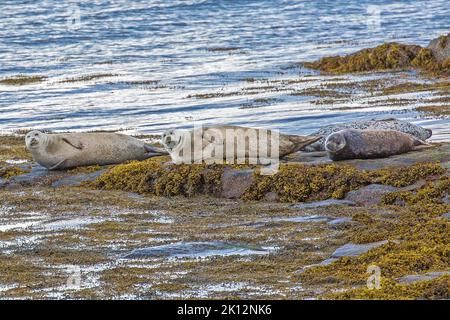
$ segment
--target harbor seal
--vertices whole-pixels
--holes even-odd
[[[362,159],[381,158],[404,153],[414,150],[415,147],[422,145],[429,145],[424,142],[408,134],[393,130],[364,130],[348,129],[333,133],[326,138],[325,148],[330,158],[334,161],[352,159]]]
[[[73,133],[49,134],[35,130],[26,134],[25,139],[26,147],[32,154],[35,161],[49,170],[56,170],[72,168],[81,166],[117,164],[130,160],[143,160],[155,156],[167,154],[164,150],[150,146],[138,139],[123,134],[99,132],[97,133]]]
[[[194,128],[193,130],[168,130],[162,134],[162,142],[165,148],[169,153],[174,163],[195,163],[208,162],[221,163],[224,161],[242,163],[246,160],[251,160],[251,163],[261,163],[262,159],[278,159],[290,154],[298,151],[306,146],[319,140],[322,137],[310,136],[284,135],[272,130],[249,128],[237,126],[215,126],[209,127]]]
[[[394,119],[396,118],[387,118],[389,119],[376,120],[358,121],[347,123],[326,126],[311,134],[314,136],[321,136],[325,137],[303,149],[304,152],[325,151],[325,138],[331,134],[338,131],[347,129],[370,130],[393,130],[409,134],[423,141],[429,139],[432,135],[432,130],[421,127],[405,121]]]

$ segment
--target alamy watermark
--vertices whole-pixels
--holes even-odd
[[[366,285],[367,283],[367,288],[371,290],[376,289],[378,289],[377,290],[381,288],[381,270],[379,266],[373,265],[369,265],[367,269],[367,273],[371,274],[370,275],[367,280]]]
[[[66,281],[66,289],[71,290],[79,290],[81,287],[81,268],[78,266],[73,266],[69,268],[68,269],[68,273],[69,275]]]
[[[366,19],[366,24],[368,29],[376,32],[380,32],[381,30],[381,6],[377,5],[368,5],[366,9],[367,16]]]
[[[68,30],[76,30],[80,28],[81,26],[81,10],[79,6],[75,3],[70,3],[68,8],[67,9],[66,25]]]

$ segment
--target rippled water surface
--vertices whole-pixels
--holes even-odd
[[[194,123],[251,125],[263,127],[280,128],[283,132],[308,133],[325,124],[364,118],[394,116],[415,121],[433,129],[438,137],[444,137],[450,127],[446,119],[419,119],[409,106],[359,108],[360,101],[347,102],[342,105],[313,105],[308,97],[288,95],[289,91],[302,89],[338,78],[320,76],[311,71],[295,66],[296,62],[315,59],[327,55],[343,54],[389,41],[396,41],[426,45],[431,39],[449,31],[450,8],[447,0],[425,1],[304,1],[284,0],[250,1],[206,1],[119,0],[43,1],[1,0],[0,8],[0,79],[20,74],[33,74],[47,76],[43,82],[25,86],[0,86],[0,130],[6,131],[21,128],[34,128],[60,130],[125,129],[148,133],[158,133],[169,127],[186,127]],[[305,79],[309,81],[292,84],[284,90],[261,90],[252,93],[252,87],[270,86],[264,81],[280,81],[284,79]],[[339,77],[339,81],[355,80],[354,76]],[[356,77],[362,81],[377,75]],[[213,94],[205,99],[197,95]]]

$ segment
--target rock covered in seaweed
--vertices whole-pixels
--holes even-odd
[[[444,62],[445,60],[450,59],[450,33],[445,36],[441,36],[437,38],[432,40],[429,44],[427,48],[431,51],[436,60],[440,63]]]
[[[350,55],[342,56],[325,57],[315,62],[309,62],[304,64],[306,67],[323,71],[335,73],[340,73],[357,72],[383,70],[410,68],[415,58],[421,49],[421,47],[417,45],[406,45],[394,42],[380,45],[374,48],[364,49]]]
[[[376,47],[364,49],[348,55],[325,57],[313,62],[308,62],[302,63],[305,67],[330,73],[339,73],[368,72],[400,70],[418,69],[427,74],[441,76],[450,74],[450,66],[448,36],[442,36],[431,42],[427,49],[417,45],[412,45],[402,44],[394,42],[382,44]]]

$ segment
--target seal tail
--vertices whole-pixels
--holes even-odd
[[[156,147],[150,145],[145,143],[144,146],[144,147],[147,152],[148,157],[160,156],[165,155],[169,155],[169,154],[165,149]]]
[[[430,143],[424,141],[415,137],[411,137],[413,138],[413,150],[416,151],[433,147],[434,146]]]

